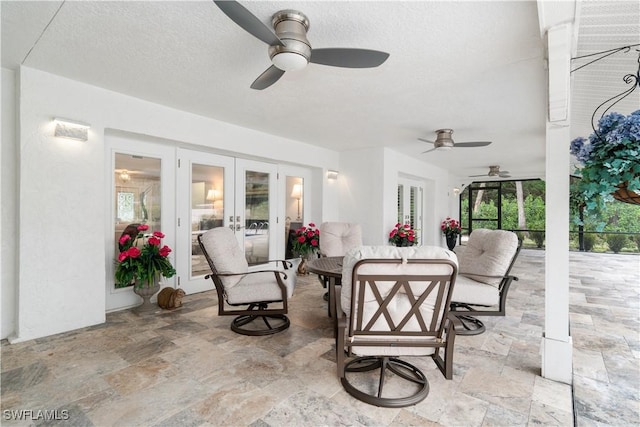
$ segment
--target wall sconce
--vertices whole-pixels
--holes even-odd
[[[88,140],[88,131],[90,127],[88,124],[61,118],[54,118],[55,128],[54,136],[64,138],[82,141],[84,142]]]
[[[330,180],[337,180],[338,176],[338,171],[332,170],[328,170],[327,173],[327,178]]]
[[[297,221],[301,221],[301,214],[300,203],[302,196],[302,184],[294,184],[293,187],[291,195],[292,198],[297,199],[297,206],[298,210]]]
[[[453,193],[456,197],[457,196],[460,194],[461,190],[461,189],[456,187],[454,188],[453,189]]]

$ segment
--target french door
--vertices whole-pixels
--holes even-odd
[[[233,230],[250,266],[262,264],[275,257],[276,204],[277,165],[205,153],[184,149],[178,149],[177,154],[178,158],[177,251],[180,255],[177,260],[178,284],[189,294],[213,289],[213,281],[203,279],[210,271],[208,264],[198,244],[197,236],[212,228],[227,227]]]
[[[175,242],[175,147],[141,141],[123,136],[107,135],[106,155],[111,161],[112,168],[108,168],[106,180],[108,187],[107,193],[109,197],[110,215],[106,215],[107,221],[106,228],[108,232],[106,240],[106,312],[138,305],[140,298],[134,294],[131,286],[119,288],[114,284],[114,274],[119,251],[118,242],[125,229],[129,226],[134,227],[140,224],[149,225],[149,232],[162,231],[165,235],[162,244],[174,248]],[[175,278],[162,278],[160,284],[173,286]],[[175,252],[168,257],[175,266]]]
[[[126,227],[147,224],[150,231],[161,231],[166,235],[162,243],[172,248],[170,259],[177,272],[175,278],[161,278],[161,285],[182,287],[189,294],[213,289],[213,282],[203,277],[211,271],[198,245],[197,236],[215,227],[227,227],[233,230],[251,269],[260,269],[259,265],[284,256],[284,224],[278,224],[278,196],[282,197],[283,190],[278,188],[278,168],[276,164],[254,161],[184,149],[168,145],[140,140],[133,136],[107,135],[106,156],[112,163],[106,174],[111,215],[107,215],[106,262],[106,311],[112,311],[137,305],[139,300],[130,287],[117,288],[114,283],[114,272],[119,251],[118,242]]]
[[[424,186],[421,182],[408,179],[399,179],[398,184],[398,193],[397,197],[398,207],[398,223],[405,224],[409,224],[417,232],[419,245],[423,243],[424,234],[422,230],[423,204]]]

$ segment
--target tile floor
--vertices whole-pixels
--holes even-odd
[[[454,378],[446,381],[429,358],[417,362],[430,380],[431,392],[425,401],[404,409],[377,408],[357,401],[344,392],[335,374],[331,321],[327,317],[322,287],[314,276],[301,277],[290,305],[291,329],[271,337],[244,337],[229,331],[230,317],[217,317],[215,291],[185,297],[184,307],[174,312],[159,311],[142,317],[129,310],[108,314],[106,324],[19,344],[2,343],[1,425],[146,426],[320,426],[349,425],[492,426],[548,425],[569,426],[636,425],[640,424],[640,256],[571,253],[571,329],[574,342],[574,387],[541,378],[539,351],[544,318],[544,251],[523,250],[512,272],[521,278],[511,288],[507,317],[486,318],[487,332],[482,335],[456,338]],[[57,410],[57,417],[69,419],[56,422],[10,420],[12,411],[23,409],[37,416],[39,410]]]

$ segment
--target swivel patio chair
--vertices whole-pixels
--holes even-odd
[[[439,247],[383,247],[365,246],[349,252],[344,259],[342,288],[337,290],[336,307],[338,322],[336,338],[337,373],[346,392],[364,402],[381,407],[402,407],[415,404],[426,398],[429,392],[429,386],[425,373],[401,356],[411,356],[415,359],[430,355],[447,380],[452,378],[452,369],[456,318],[449,315],[449,306],[457,272],[456,254]]]
[[[283,269],[265,269],[257,271],[249,271],[247,261],[233,231],[225,227],[217,227],[198,236],[198,242],[213,273],[204,277],[213,280],[218,297],[218,315],[237,315],[231,324],[231,330],[237,333],[247,335],[267,335],[283,331],[289,327],[290,322],[286,315],[288,298],[292,296],[295,285],[296,275],[291,263],[285,260],[269,261],[282,264]],[[236,309],[232,307],[246,307]]]
[[[459,266],[459,272],[451,304],[451,310],[461,321],[463,328],[457,331],[457,335],[475,335],[483,333],[486,329],[485,324],[475,316],[505,316],[507,296],[511,283],[519,279],[515,276],[509,274],[520,251],[522,243],[514,232],[501,230],[475,229],[470,235],[465,249],[458,254]]]

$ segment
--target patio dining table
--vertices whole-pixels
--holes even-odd
[[[335,307],[335,287],[341,285],[342,273],[342,265],[344,257],[340,256],[334,257],[321,257],[312,259],[307,262],[307,270],[311,273],[318,274],[329,278],[328,293],[329,294],[328,309],[329,316],[333,318],[336,322]]]

